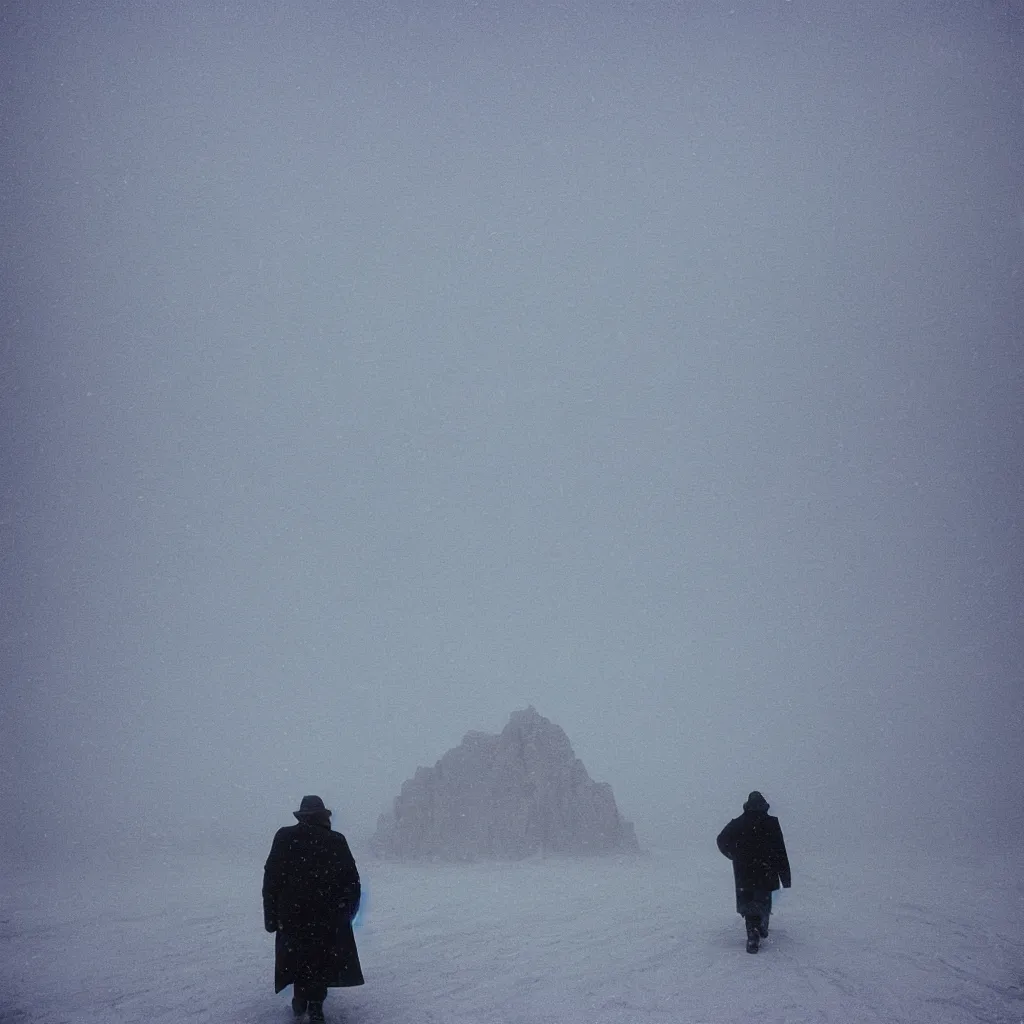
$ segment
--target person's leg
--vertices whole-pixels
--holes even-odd
[[[747,938],[746,949],[748,953],[756,953],[759,947],[760,925],[761,917],[754,915],[747,915],[745,921]]]
[[[327,996],[327,986],[321,983],[308,983],[305,987],[305,993],[307,997],[309,1017],[311,1024],[324,1021],[323,1003]]]
[[[312,950],[307,946],[301,952],[296,968],[296,978],[293,988],[293,1000],[292,1007],[297,1016],[308,1011],[311,1021],[323,1020],[322,1005],[327,995],[327,986],[322,982],[323,970],[322,957],[318,956],[316,950]]]
[[[762,908],[760,917],[761,919],[759,931],[761,937],[767,937],[769,929],[769,921],[772,909],[772,894],[769,890],[764,896],[764,904]]]

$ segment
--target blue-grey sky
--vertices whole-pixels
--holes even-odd
[[[803,837],[1019,824],[1024,772],[1021,689],[1024,222],[1024,15],[1015,3],[698,3],[311,3],[59,3],[3,6],[3,221],[3,805],[22,845],[116,827],[128,836],[215,824],[270,835],[305,792],[322,792],[349,833],[366,834],[404,779],[476,729],[499,731],[512,710],[531,704],[564,727],[594,778],[609,782],[643,842],[681,840],[717,829],[756,785]]]

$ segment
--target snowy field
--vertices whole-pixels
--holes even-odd
[[[366,919],[357,932],[367,984],[361,989],[333,990],[326,1006],[328,1020],[356,1024],[524,1024],[730,1024],[734,1022],[890,1022],[1019,1024],[1024,1018],[1023,899],[1017,856],[1010,850],[973,857],[857,852],[830,866],[793,849],[794,887],[779,899],[770,937],[756,957],[744,953],[742,924],[732,910],[730,866],[713,851],[658,853],[639,858],[455,866],[383,864],[363,857],[359,865],[370,890]],[[0,909],[3,972],[0,1022],[44,1024],[227,1022],[281,1024],[291,1019],[287,996],[272,993],[272,938],[262,930],[260,895],[262,860],[233,863],[223,857],[165,857],[147,868],[91,870],[61,877],[5,872]]]

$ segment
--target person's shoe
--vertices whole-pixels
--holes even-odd
[[[292,999],[291,1004],[293,1014],[297,1017],[303,1016],[307,1009],[307,1001],[296,997]]]
[[[311,1024],[322,1024],[325,1020],[322,1002],[316,1002],[310,1001],[308,1005],[309,1017]]]
[[[746,951],[749,953],[757,953],[759,948],[759,935],[755,932],[752,934],[748,935],[746,945]]]
[[[767,937],[769,932],[768,923],[763,923],[759,926],[758,930],[760,937],[763,938]]]

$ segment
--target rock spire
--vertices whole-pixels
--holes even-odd
[[[592,854],[639,851],[633,826],[620,818],[610,785],[593,782],[562,729],[531,708],[513,713],[500,735],[471,732],[431,768],[421,768],[402,787],[389,814],[381,815],[370,845],[377,856],[401,859],[475,860],[481,858],[521,858],[537,854]]]

